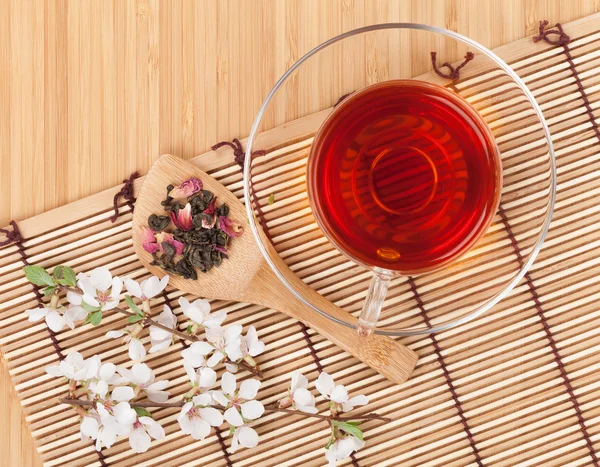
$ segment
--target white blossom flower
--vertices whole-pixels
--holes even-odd
[[[151,346],[149,353],[157,352],[168,348],[172,344],[174,335],[170,332],[155,326],[151,326],[149,331],[151,342]],[[158,323],[171,329],[175,329],[177,322],[177,318],[172,312],[169,306],[164,305],[164,309],[156,319]]]
[[[82,306],[82,295],[76,293],[68,290],[67,295],[67,300],[70,304],[68,309],[65,311],[64,315],[65,323],[72,329],[74,329],[74,322],[86,319],[89,313]]]
[[[229,358],[234,361],[237,361],[246,357],[254,357],[264,352],[265,348],[265,344],[261,341],[258,340],[257,332],[254,326],[249,326],[246,336],[240,336],[240,347],[232,346],[228,353]]]
[[[135,452],[140,453],[146,452],[149,448],[151,443],[151,437],[157,440],[163,439],[165,436],[165,432],[162,426],[150,417],[144,416],[138,418],[133,424],[131,431],[129,433],[129,443],[131,447]]]
[[[132,418],[130,410],[135,414],[135,411],[129,407],[128,409],[129,404],[123,401],[123,405],[119,412],[120,417],[124,422],[120,422],[115,416],[109,415],[100,416],[101,423],[99,424],[96,442],[96,450],[100,451],[102,447],[110,448],[116,441],[119,436],[123,436],[129,434],[133,426],[133,422],[129,422]]]
[[[343,412],[351,411],[355,406],[366,405],[368,402],[368,397],[361,395],[351,398],[349,398],[347,390],[343,385],[335,385],[333,379],[329,374],[322,372],[319,376],[315,384],[318,391],[328,400],[340,405]]]
[[[206,300],[199,299],[191,303],[185,297],[179,297],[179,303],[185,316],[195,323],[209,329],[219,328],[226,318],[227,314],[222,310],[212,314],[210,312],[210,303]]]
[[[91,362],[87,367],[87,372],[86,379],[90,381],[87,388],[93,393],[104,399],[109,389],[109,385],[119,385],[124,384],[127,382],[117,374],[117,366],[112,363],[101,364],[100,358],[99,356],[95,356],[85,362]]]
[[[232,360],[236,360],[231,357],[239,357],[240,351],[242,326],[239,324],[234,324],[223,328],[219,327],[206,329],[206,337],[207,341],[202,349],[207,351],[206,355],[212,351],[215,351],[208,360],[208,367],[214,367],[219,363],[227,356]]]
[[[224,414],[225,420],[232,426],[237,427],[241,427],[249,420],[255,420],[261,417],[264,412],[264,407],[262,403],[254,399],[260,386],[260,381],[253,379],[246,380],[241,383],[239,390],[236,390],[237,385],[235,375],[225,372],[222,377],[221,384],[222,391],[212,391],[213,399],[227,409]]]
[[[208,388],[212,387],[216,383],[217,375],[215,371],[209,367],[204,353],[206,349],[206,342],[193,342],[191,346],[181,352],[184,362],[184,367],[192,385]],[[211,352],[212,348],[207,351]]]
[[[100,426],[100,417],[96,411],[92,407],[87,413],[81,420],[80,425],[80,434],[82,441],[96,440],[97,439]]]
[[[40,307],[42,308],[29,309],[24,312],[28,317],[29,322],[36,322],[45,319],[47,326],[54,332],[58,332],[62,330],[66,323],[65,318],[58,308],[47,306]]]
[[[308,381],[306,377],[302,375],[299,371],[295,371],[292,375],[291,382],[291,386],[289,394],[289,400],[294,408],[302,412],[314,414],[318,412],[317,408],[315,406],[316,401],[314,395],[307,389]]]
[[[259,439],[257,432],[252,428],[248,426],[245,425],[235,428],[231,444],[231,452],[235,453],[239,446],[250,448],[257,446]]]
[[[72,352],[67,355],[65,359],[60,362],[59,365],[53,365],[46,368],[46,371],[49,375],[57,377],[67,377],[69,380],[80,381],[87,379],[87,371],[86,362],[79,352]]]
[[[211,426],[217,427],[223,423],[223,416],[220,411],[210,406],[212,402],[212,398],[209,394],[205,393],[193,397],[192,401],[185,404],[182,409],[178,417],[178,421],[182,430],[186,434],[190,434],[195,440],[202,440],[210,434]]]
[[[113,277],[109,270],[103,267],[98,267],[91,272],[90,276],[80,273],[78,276],[78,286],[83,292],[82,302],[93,307],[97,307],[103,311],[110,310],[118,306],[123,285],[122,280],[118,277]]]
[[[365,442],[353,436],[348,436],[337,440],[327,449],[326,458],[329,463],[329,467],[334,467],[337,465],[337,461],[344,459],[350,456],[353,452],[357,451],[364,446]]]
[[[130,360],[140,360],[146,355],[146,351],[144,346],[140,339],[136,337],[132,337],[130,333],[132,329],[131,327],[126,327],[124,331],[122,330],[115,330],[106,332],[106,337],[111,338],[118,338],[123,337],[123,342],[128,344],[128,352]]]
[[[164,402],[168,401],[169,393],[163,390],[167,388],[169,384],[169,380],[163,380],[155,381],[155,375],[152,369],[144,363],[137,363],[132,366],[131,370],[123,368],[118,368],[118,371],[123,378],[135,386],[137,391],[145,393],[148,398],[149,399],[154,402]]]
[[[153,276],[141,282],[141,284],[129,278],[124,279],[124,283],[129,294],[143,301],[148,300],[156,296],[164,290],[168,284],[169,280],[169,276],[167,275],[160,279],[155,276]]]

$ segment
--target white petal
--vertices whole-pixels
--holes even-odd
[[[111,398],[116,401],[128,401],[134,398],[134,388],[127,386],[122,386],[120,387],[115,387],[112,391]]]
[[[142,291],[144,296],[149,299],[154,297],[163,291],[166,287],[169,281],[169,277],[168,275],[159,280],[157,276],[153,276],[147,280],[143,284]]]
[[[102,364],[100,368],[99,369],[99,375],[100,379],[107,381],[111,380],[111,378],[115,375],[116,369],[117,368],[115,364],[109,362],[109,363]]]
[[[132,449],[137,453],[142,453],[146,452],[150,448],[151,442],[150,436],[146,432],[142,427],[137,429],[133,429],[129,435],[129,443]]]
[[[106,333],[106,337],[111,338],[119,338],[126,334],[123,331],[119,330],[112,330],[114,331],[109,331]]]
[[[136,421],[137,415],[135,411],[128,402],[120,402],[114,407],[113,411],[115,419],[121,424],[127,425],[132,424]],[[114,389],[113,392],[114,395]]]
[[[350,455],[354,450],[354,442],[352,438],[344,438],[338,441],[338,446],[336,456],[336,460],[341,460],[346,458],[350,456]]]
[[[225,350],[230,360],[235,361],[241,360],[243,358],[243,354],[241,348],[241,342],[238,338],[236,340],[229,344],[227,346]]]
[[[139,360],[143,358],[146,354],[145,348],[140,340],[136,338],[132,338],[129,344],[129,349],[128,353],[131,360]]]
[[[315,384],[318,391],[324,396],[329,399],[329,396],[335,385],[333,379],[329,374],[325,372],[321,372]]]
[[[224,334],[226,343],[229,344],[233,342],[240,337],[240,336],[242,332],[242,325],[240,324],[234,324],[225,328]]]
[[[85,416],[82,420],[80,426],[80,430],[81,434],[95,440],[97,438],[98,434],[99,425],[97,420],[93,417]]]
[[[326,454],[326,456],[325,456],[328,462],[328,467],[336,467],[337,463],[337,454],[338,450],[339,440],[335,442],[327,449]]]
[[[83,368],[84,366],[84,359],[80,352],[75,351],[70,353],[66,356],[65,361],[70,365],[77,369]]]
[[[150,417],[139,417],[139,421],[145,426],[148,433],[151,437],[157,440],[162,440],[165,436],[165,432],[162,426]]]
[[[81,274],[77,277],[79,278],[78,283],[79,288],[83,291],[84,295],[92,296],[93,297],[96,293],[96,289],[91,282],[88,276],[84,275],[85,274]]]
[[[225,372],[222,376],[221,386],[224,393],[229,395],[233,395],[236,389],[236,378],[232,373]]]
[[[120,277],[114,277],[111,284],[112,286],[111,291],[111,295],[110,295],[113,300],[118,300],[120,296],[123,286],[123,282]]]
[[[214,347],[207,342],[203,341],[199,342],[194,342],[190,347],[194,352],[204,356],[208,355],[208,354],[214,350]]]
[[[172,342],[172,341],[171,337],[167,339],[162,341],[152,342],[153,344],[150,349],[148,353],[155,353],[166,349],[170,347]]]
[[[105,407],[101,404],[96,405],[96,409],[102,420],[104,420],[112,417]]]
[[[238,436],[237,431],[239,430],[236,430],[232,438],[231,445],[230,449],[231,453],[235,453],[238,447]]]
[[[195,344],[200,344],[199,342],[195,342],[189,348],[185,349],[180,353],[183,358],[184,362],[196,368],[200,367],[200,366],[204,365],[205,361],[204,355],[197,351],[197,348],[194,347]]]
[[[343,403],[347,401],[348,399],[348,393],[346,388],[342,385],[337,385],[339,386],[335,386],[335,387],[331,393],[331,400],[337,403]]]
[[[142,385],[150,381],[150,379],[154,380],[154,374],[150,367],[144,363],[135,363],[131,369],[134,378],[133,381],[136,385]]]
[[[215,351],[211,357],[207,360],[206,364],[211,368],[215,366],[222,361],[225,356],[222,352],[218,351]]]
[[[259,380],[254,379],[250,379],[242,382],[238,393],[240,397],[246,400],[250,400],[255,398],[259,388],[261,384]]]
[[[318,413],[318,409],[316,407],[307,405],[302,405],[296,404],[296,407],[299,411],[307,413],[314,414]]]
[[[104,445],[109,448],[116,442],[117,436],[117,426],[112,425],[108,426],[104,425],[99,432],[97,440],[98,440],[97,447],[99,443],[100,446]]]
[[[210,434],[210,424],[204,420],[199,418],[195,418],[191,424],[191,431],[190,435],[197,440],[202,440]]]
[[[198,375],[193,365],[192,365],[188,362],[184,360],[184,361],[183,365],[187,375],[192,385],[196,385],[198,382]]]
[[[61,331],[65,325],[65,320],[63,316],[54,310],[50,310],[46,317],[46,322],[48,326],[52,331],[57,332]]]
[[[70,329],[74,329],[75,325],[75,321],[78,320],[78,317],[83,309],[79,307],[70,307],[70,308],[66,310],[63,316],[65,323]],[[84,314],[87,315],[87,312]]]
[[[98,307],[101,305],[100,304],[94,295],[92,295],[84,294],[82,300],[85,303],[93,307]]]
[[[148,399],[154,402],[157,402],[162,403],[167,401],[169,397],[169,392],[163,391],[153,391],[147,390],[144,392],[146,392]]]
[[[200,387],[209,388],[213,387],[216,383],[217,377],[217,373],[211,368],[202,368],[198,370],[199,375],[199,379],[198,383]]]
[[[206,407],[199,410],[201,418],[205,420],[211,425],[215,427],[220,426],[223,422],[223,416],[220,411],[214,408],[210,407]]]
[[[45,318],[49,311],[49,309],[44,307],[42,308],[30,309],[25,311],[25,313],[29,318],[29,322],[35,322]]]
[[[129,278],[125,278],[124,280],[124,284],[129,294],[137,298],[141,299],[142,297],[142,290],[138,282]]]
[[[293,393],[296,389],[301,388],[305,388],[308,386],[308,382],[307,378],[299,371],[297,370],[293,372],[291,379],[291,390]]]
[[[367,405],[369,401],[367,397],[363,395],[359,395],[351,398],[346,401],[346,402],[342,404],[343,408],[343,411],[346,412],[357,406]]]
[[[210,405],[212,401],[212,397],[210,394],[206,393],[202,393],[197,395],[192,398],[194,405],[199,406],[208,406]]]
[[[224,407],[228,405],[229,403],[229,399],[220,391],[213,391],[212,394],[212,398],[218,403]]]
[[[304,406],[315,406],[315,397],[310,391],[305,388],[297,388],[293,394],[293,399],[296,404]]]
[[[232,407],[225,411],[224,416],[225,420],[231,425],[236,427],[241,426],[244,424],[242,417],[236,408]]]
[[[147,386],[146,390],[151,391],[161,391],[166,389],[169,385],[169,380],[159,380]]]
[[[254,420],[259,418],[263,415],[264,411],[264,407],[262,403],[256,400],[252,400],[241,404],[241,408],[242,414],[245,419]]]
[[[204,319],[204,316],[202,312],[193,306],[191,306],[185,310],[184,311],[184,315],[190,319],[192,321],[198,324],[205,324],[203,323]]]
[[[190,305],[188,300],[184,297],[183,296],[179,298],[178,302],[181,308],[185,311],[189,306]]]
[[[58,377],[60,377],[64,376],[64,375],[61,369],[60,365],[52,365],[45,368],[47,374],[51,376]]]
[[[75,372],[73,366],[63,360],[64,361],[61,361],[59,365],[61,374],[69,379],[73,379],[74,377]]]
[[[258,338],[256,329],[255,327],[251,325],[248,329],[245,338],[247,343],[249,347],[257,342],[258,342]]]
[[[259,437],[257,432],[252,428],[245,426],[238,428],[237,436],[241,446],[248,448],[252,448],[258,445]]]
[[[120,301],[119,299],[115,300],[108,301],[101,306],[102,311],[107,311],[111,310],[115,308],[119,305]]]
[[[82,300],[82,296],[80,294],[70,291],[68,291],[66,297],[69,303],[73,305],[81,305]]]
[[[103,399],[105,398],[108,391],[108,383],[105,381],[99,381],[97,382],[91,382],[89,386],[89,388],[91,391],[99,396]]]
[[[220,326],[225,320],[228,314],[224,311],[219,311],[212,314],[205,318],[202,324],[207,328],[216,328]]]
[[[226,362],[225,363],[225,367],[226,371],[233,373],[237,373],[239,369],[238,365],[234,363]]]
[[[107,268],[103,267],[98,267],[93,270],[90,275],[90,281],[93,286],[97,289],[101,291],[106,291],[110,288],[112,281],[112,276],[110,272]]]
[[[248,354],[254,357],[261,354],[265,351],[265,346],[264,342],[260,341],[259,341],[250,346],[249,346]]]

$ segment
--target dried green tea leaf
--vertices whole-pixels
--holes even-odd
[[[155,214],[151,214],[148,219],[148,226],[155,232],[159,232],[165,229],[169,225],[171,221],[169,216],[160,216]]]

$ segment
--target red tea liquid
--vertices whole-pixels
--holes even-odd
[[[437,268],[454,260],[473,246],[489,226],[498,206],[501,187],[501,167],[497,147],[487,126],[473,108],[456,94],[441,87],[418,81],[394,80],[372,85],[350,96],[340,104],[324,122],[314,140],[308,164],[308,189],[313,211],[322,229],[339,249],[357,261],[366,265],[411,274]]]

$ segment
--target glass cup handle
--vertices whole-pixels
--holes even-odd
[[[376,326],[387,292],[390,281],[394,276],[393,272],[386,270],[375,270],[371,280],[367,296],[358,320],[357,329],[359,336],[363,337],[367,337],[372,334]]]

